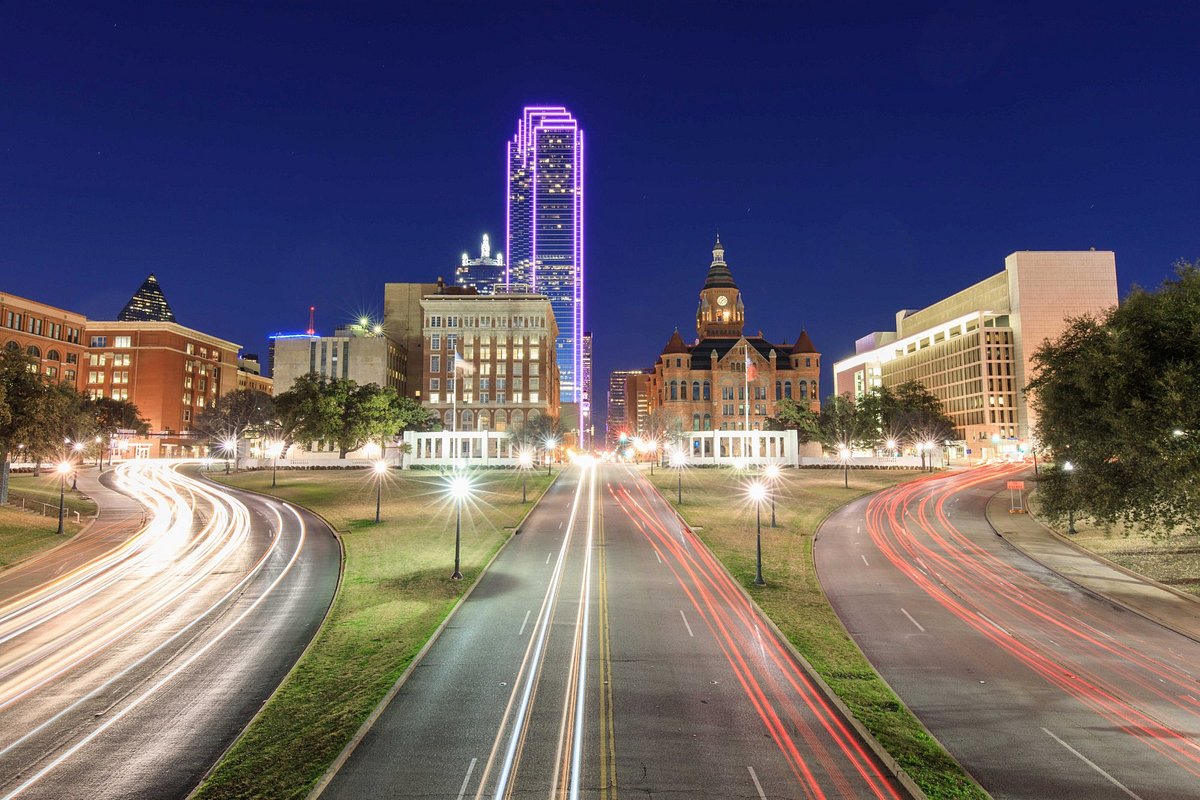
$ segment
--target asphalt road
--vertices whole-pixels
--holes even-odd
[[[102,510],[100,521],[81,538],[0,575],[0,798],[185,798],[269,696],[314,634],[332,598],[341,558],[338,543],[323,522],[306,512],[258,496],[213,486],[161,462],[130,462],[105,477],[113,487],[136,498],[147,509],[145,517],[104,490],[95,491]]]
[[[1200,796],[1200,644],[1078,588],[1019,553],[993,532],[984,515],[987,501],[1024,467],[988,467],[900,486],[854,502],[831,517],[820,530],[814,553],[821,583],[853,637],[878,670],[931,731],[995,798],[1086,798],[1090,800],[1181,800]]]
[[[622,465],[572,467],[552,488],[485,575],[389,705],[324,790],[322,798],[405,797],[438,798],[602,798],[633,797],[732,798],[904,797],[903,792],[774,636],[743,595],[644,480]]]

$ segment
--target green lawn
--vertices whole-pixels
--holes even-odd
[[[83,517],[80,524],[75,524],[73,514],[66,515],[65,536],[57,535],[57,510],[59,486],[57,476],[10,475],[10,505],[0,507],[0,569],[4,569],[41,551],[54,547],[79,531],[95,513],[95,504],[67,488],[65,499],[65,508],[79,511]],[[48,516],[41,515],[42,507],[30,501],[46,502],[54,507]],[[37,514],[20,508],[20,498],[24,498],[30,509],[37,509]]]
[[[16,505],[20,503],[12,500],[16,498],[24,498],[28,501],[36,501],[54,506],[56,512],[59,501],[59,478],[57,474],[23,474],[10,475],[10,503]],[[94,516],[96,512],[96,504],[79,492],[71,491],[69,475],[65,485],[65,505],[67,509],[79,512],[83,517]]]
[[[858,496],[920,476],[921,472],[868,470],[850,472],[850,488],[845,490],[840,470],[784,470],[777,486],[777,528],[770,528],[770,506],[763,508],[763,568],[767,586],[755,587],[755,517],[752,505],[743,501],[739,486],[745,479],[726,469],[695,469],[683,473],[683,504],[679,510],[722,562],[860,720],[931,799],[988,797],[962,770],[885,685],[846,632],[817,582],[812,555],[813,534],[823,519],[835,508]],[[658,470],[651,480],[674,506],[677,494],[676,476],[672,470]]]
[[[476,498],[464,505],[462,524],[462,582],[451,582],[455,521],[453,507],[444,498],[444,480],[434,472],[388,472],[383,492],[383,524],[374,524],[375,478],[368,470],[279,472],[277,490],[270,489],[270,471],[212,477],[246,488],[269,493],[310,508],[325,517],[341,534],[345,549],[344,575],[328,619],[305,654],[260,715],[220,763],[198,793],[198,798],[303,798],[416,655],[533,503],[521,503],[521,477],[513,471],[475,472]],[[535,500],[550,482],[544,472],[529,474],[529,500]]]

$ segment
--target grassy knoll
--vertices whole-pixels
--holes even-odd
[[[784,470],[777,489],[777,528],[770,528],[770,506],[763,504],[763,566],[767,587],[755,587],[755,514],[738,485],[743,480],[728,470],[696,469],[683,474],[683,505],[678,508],[690,525],[703,527],[698,534],[853,712],[930,798],[982,798],[986,797],[936,741],[932,740],[912,715],[881,680],[845,630],[821,590],[814,571],[812,548],[814,531],[830,511],[853,498],[921,475],[918,471],[851,471],[849,489],[843,488],[843,475],[838,470]],[[676,501],[676,475],[670,470],[657,470],[652,480],[673,505]]]
[[[0,570],[58,544],[79,531],[96,510],[96,505],[68,487],[65,496],[66,509],[80,512],[84,519],[78,525],[71,514],[66,515],[65,536],[57,536],[57,509],[59,488],[57,476],[10,475],[10,505],[0,507]],[[30,501],[45,502],[55,507],[49,516],[40,515],[42,508]],[[24,498],[29,506],[37,509],[37,513],[20,509],[20,498]]]
[[[0,570],[42,551],[61,543],[80,529],[80,525],[68,521],[65,527],[66,536],[57,535],[57,516],[45,517],[8,506],[0,506]]]
[[[309,508],[324,516],[340,533],[345,547],[344,576],[328,618],[312,645],[261,714],[221,762],[198,792],[198,798],[303,798],[385,694],[508,536],[549,481],[544,472],[529,474],[529,504],[522,504],[520,474],[500,471],[475,473],[476,499],[464,505],[462,520],[462,582],[451,582],[455,519],[453,506],[444,499],[444,480],[435,473],[390,471],[383,488],[383,524],[374,524],[375,478],[368,470],[279,472],[277,489],[270,489],[270,471],[213,476],[244,488],[270,493]]]
[[[27,502],[35,501],[53,506],[57,509],[59,498],[59,478],[57,474],[10,474],[10,504],[19,505],[17,498],[25,498]],[[71,490],[69,476],[67,478],[65,495],[65,507],[71,511],[77,511],[84,517],[96,515],[96,504],[79,492]],[[42,506],[36,506],[40,510]]]
[[[1078,517],[1075,524],[1077,535],[1070,537],[1072,543],[1089,550],[1127,569],[1184,592],[1200,596],[1200,536],[1176,532],[1169,533],[1122,525],[1104,526],[1096,524],[1084,517]],[[1036,515],[1040,507],[1036,492],[1029,499],[1030,510]],[[1062,535],[1066,535],[1067,524],[1052,525],[1042,517],[1041,519]]]

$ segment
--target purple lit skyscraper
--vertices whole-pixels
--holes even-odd
[[[554,345],[560,383],[560,402],[578,404],[580,430],[583,431],[582,362],[584,307],[583,132],[568,110],[560,106],[526,106],[515,136],[508,144],[506,201],[508,284],[511,290],[519,286],[549,297],[560,333]]]

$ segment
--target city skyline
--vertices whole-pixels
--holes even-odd
[[[662,343],[644,340],[640,331],[658,318],[684,329],[695,314],[690,288],[716,230],[737,251],[742,288],[758,297],[755,327],[784,332],[802,324],[823,343],[827,387],[833,361],[852,354],[854,338],[904,307],[918,308],[993,274],[1005,254],[1024,249],[1101,249],[1117,253],[1121,297],[1134,285],[1157,286],[1177,259],[1200,256],[1191,187],[1199,176],[1184,131],[1196,129],[1200,108],[1177,100],[1189,87],[1188,43],[1200,24],[1194,11],[1165,6],[1155,18],[1014,4],[1004,10],[864,7],[859,14],[780,8],[688,14],[643,9],[621,19],[589,9],[564,9],[555,25],[483,9],[465,29],[434,8],[402,14],[379,10],[369,41],[360,36],[362,20],[326,12],[84,8],[67,17],[32,10],[4,32],[8,81],[0,94],[12,114],[3,169],[15,203],[0,218],[6,292],[111,320],[150,271],[167,285],[177,318],[264,352],[271,331],[304,329],[313,304],[322,330],[382,310],[378,286],[386,282],[452,280],[456,254],[485,231],[504,237],[499,143],[513,137],[513,114],[531,101],[562,102],[588,129],[587,257],[605,277],[588,283],[588,328],[596,333],[595,372],[650,364]],[[496,40],[538,38],[570,56],[551,72],[529,47],[485,68],[460,54],[490,52]],[[814,298],[795,319],[796,291]],[[179,103],[179,82],[195,87],[186,104]],[[611,60],[610,41],[622,42],[622,59]],[[660,35],[667,24],[681,26],[677,38]]]

